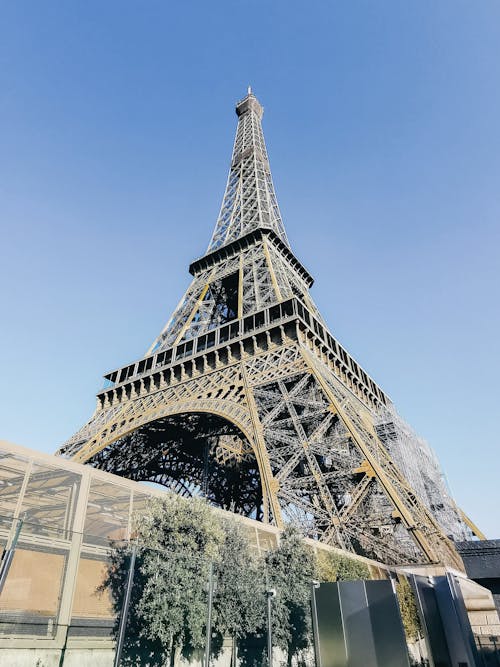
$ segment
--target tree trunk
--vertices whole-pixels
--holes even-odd
[[[232,638],[232,642],[231,663],[231,667],[237,667],[237,641],[235,636],[233,636]]]
[[[172,648],[170,655],[170,667],[178,667],[180,658],[180,647],[174,647],[176,648]]]

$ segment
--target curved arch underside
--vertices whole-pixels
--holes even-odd
[[[91,458],[88,463],[94,467],[138,481],[158,483],[186,497],[202,496],[215,506],[262,521],[263,505],[260,475],[254,452],[248,440],[237,426],[217,415],[209,413],[182,413],[161,418],[141,426],[127,435],[117,440]]]

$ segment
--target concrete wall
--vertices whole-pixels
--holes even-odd
[[[500,539],[495,540],[485,540],[457,543],[457,547],[465,565],[467,576],[481,585],[491,591],[498,612],[500,613]]]

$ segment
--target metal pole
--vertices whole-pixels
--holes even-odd
[[[317,581],[313,581],[311,584],[311,599],[312,617],[313,635],[315,658],[316,667],[322,667],[321,663],[321,659],[319,641],[319,635],[318,622],[316,600],[315,595],[315,591],[321,584]]]
[[[267,641],[268,667],[272,667],[273,663],[272,631],[272,598],[276,596],[276,591],[273,589],[266,591],[267,601]]]
[[[13,559],[23,523],[23,519],[17,519],[18,522],[10,547],[4,551],[1,562],[0,567],[0,594],[1,594],[6,581],[9,570]]]
[[[207,624],[206,627],[206,647],[205,654],[204,667],[209,667],[210,660],[211,646],[212,618],[213,592],[213,562],[210,562],[209,575],[208,600]]]
[[[114,667],[119,667],[121,659],[121,656],[124,642],[129,606],[134,575],[137,547],[136,543],[132,547],[130,560],[126,588],[125,595],[122,607],[115,656],[114,663]]]

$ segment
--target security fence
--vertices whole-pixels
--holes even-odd
[[[134,614],[122,615],[130,572],[130,611],[136,608],[142,584],[137,574],[146,554],[154,552],[139,543],[136,548],[138,559],[132,572],[129,567],[134,539],[133,516],[146,513],[152,498],[164,498],[167,492],[61,459],[2,444],[0,450],[0,663],[15,667],[75,667],[90,664],[94,667],[111,667],[115,661],[115,649],[122,629],[122,665],[155,665],[155,643],[142,642]],[[236,645],[231,639],[218,638],[213,644],[212,667],[264,665],[268,637],[264,621],[261,632]],[[408,621],[408,605],[417,604],[403,597],[399,585],[400,614],[405,622],[409,659],[412,665],[433,665],[422,628],[415,630]],[[240,516],[239,521],[256,553],[263,555],[279,544],[279,529]],[[484,635],[476,637],[478,652],[474,659],[476,667],[500,667],[499,638]],[[369,579],[396,581],[397,575],[381,564],[352,555],[352,559],[362,565]],[[202,557],[204,571],[202,605],[197,609],[205,624],[209,616],[210,577],[207,559]],[[317,646],[311,635],[310,648],[294,656],[293,665],[319,666]],[[255,589],[262,616],[275,611],[268,592]],[[339,550],[308,540],[308,544],[318,552],[343,554]],[[193,653],[190,665],[207,665],[202,652]],[[275,647],[273,666],[286,664],[286,657]],[[156,551],[159,562],[172,556]],[[341,586],[340,597],[353,593]],[[149,651],[150,658],[139,657],[144,650]],[[121,575],[112,577],[122,567]],[[307,614],[314,613],[312,604]],[[399,582],[406,579],[399,573]]]
[[[95,667],[109,667],[113,661],[119,604],[102,584],[117,551],[130,543],[133,530],[133,517],[144,512],[153,498],[164,498],[168,492],[84,466],[5,443],[0,443],[0,551],[3,573],[0,577],[0,664],[31,666],[39,663],[40,667],[81,665],[85,655]],[[239,520],[256,552],[264,553],[278,544],[279,529],[241,516]],[[375,562],[352,556],[366,567],[374,578],[387,577],[387,569]],[[312,548],[330,552],[341,552],[309,540]],[[230,515],[220,510],[214,510],[222,515]]]

